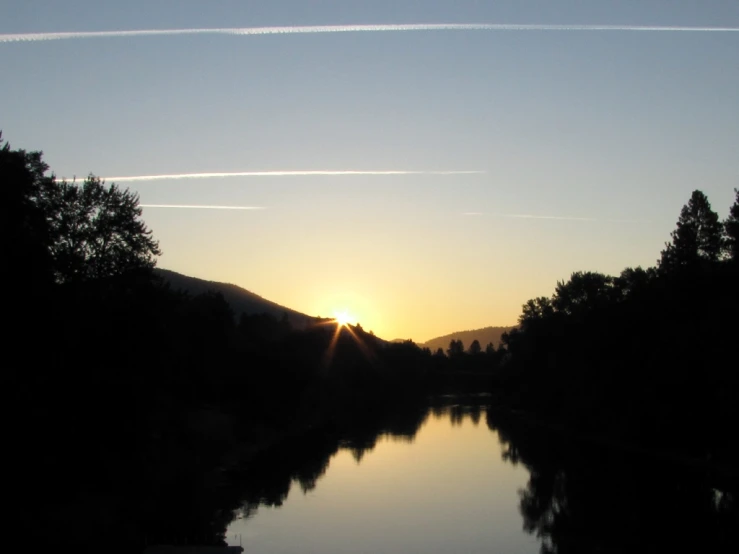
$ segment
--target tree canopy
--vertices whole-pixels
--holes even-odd
[[[447,349],[447,353],[449,358],[457,358],[462,356],[465,352],[464,345],[462,340],[454,340],[454,339],[450,341],[449,348]]]
[[[29,276],[34,283],[45,282],[67,283],[116,276],[135,270],[153,268],[160,252],[158,244],[142,220],[138,195],[126,189],[120,189],[114,184],[106,186],[102,180],[91,174],[80,186],[75,182],[57,181],[53,174],[47,176],[48,166],[42,159],[42,152],[26,152],[22,150],[12,150],[7,142],[0,149],[0,169],[2,209],[2,255],[5,259],[5,267],[18,277],[18,281],[30,285]]]
[[[576,272],[571,275],[569,282],[558,282],[552,301],[553,308],[557,311],[571,315],[607,302],[612,295],[613,278],[594,272]]]
[[[161,253],[152,233],[140,218],[142,211],[139,205],[139,197],[135,193],[119,188],[114,184],[106,187],[101,179],[91,174],[81,185],[64,181],[49,189],[49,194],[44,200],[53,240],[51,251],[55,269],[55,277],[58,282],[78,281],[108,277],[140,269],[152,269],[156,262],[155,256]]]
[[[739,442],[731,438],[739,399],[739,381],[731,361],[736,359],[737,311],[739,306],[737,252],[739,193],[727,220],[721,223],[702,192],[696,190],[682,210],[676,228],[656,268],[625,268],[617,278],[593,272],[574,272],[568,281],[558,282],[553,296],[534,298],[523,305],[518,327],[503,337],[506,351],[500,358],[498,383],[504,392],[500,396],[517,410],[533,413],[537,418],[586,431],[667,449],[680,448],[685,434],[692,429],[693,448],[712,459],[735,465],[739,455]]]

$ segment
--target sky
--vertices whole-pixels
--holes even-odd
[[[158,266],[204,279],[231,282],[292,309],[326,317],[344,311],[382,338],[425,340],[454,331],[515,323],[526,299],[551,295],[557,282],[580,270],[617,274],[626,267],[654,265],[693,189],[703,190],[722,219],[727,216],[739,179],[739,2],[731,0],[352,1],[90,0],[0,0],[0,129],[13,148],[40,150],[57,177],[82,178],[91,172],[139,193],[145,221],[163,250]],[[143,30],[248,29],[286,27],[268,35],[245,31],[131,34],[115,32]],[[304,32],[314,26],[344,26],[344,32]],[[221,206],[259,209],[182,208],[172,206]],[[450,24],[450,29],[427,29],[424,24]],[[490,25],[486,28],[452,27],[463,24]],[[124,179],[165,175],[162,179]]]

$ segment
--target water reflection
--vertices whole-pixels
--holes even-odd
[[[448,417],[454,426],[460,425],[468,417],[477,425],[480,420],[482,411],[488,400],[487,395],[471,395],[466,397],[442,396],[430,399],[427,403],[412,402],[402,405],[384,406],[365,412],[361,418],[355,415],[352,420],[343,421],[340,429],[299,436],[287,441],[229,472],[229,480],[240,495],[240,507],[236,512],[236,518],[252,517],[259,506],[280,507],[286,501],[293,482],[297,482],[304,494],[313,490],[328,468],[329,460],[340,450],[347,450],[358,464],[376,447],[378,440],[385,438],[412,445],[419,430],[431,414],[438,418]]]
[[[525,484],[526,471],[507,466],[501,460],[499,443],[491,432],[480,424],[488,397],[469,397],[440,397],[419,405],[387,406],[360,422],[355,420],[342,432],[326,438],[309,472],[305,465],[300,480],[297,472],[310,444],[315,448],[315,440],[294,440],[279,453],[273,452],[243,468],[242,507],[238,515],[248,521],[235,521],[227,530],[232,543],[240,544],[234,536],[241,535],[247,552],[447,552],[452,551],[487,552],[494,547],[506,552],[535,553],[539,542],[522,532],[517,507],[517,490]],[[317,488],[305,496],[304,480]]]
[[[732,484],[705,470],[686,467],[676,459],[669,460],[645,451],[638,453],[611,446],[607,447],[564,439],[560,435],[489,412],[486,420],[491,430],[497,431],[503,448],[502,458],[513,464],[523,464],[530,473],[528,484],[520,493],[520,510],[525,530],[542,540],[541,553],[618,552],[704,552],[727,551],[734,543],[739,521],[735,494],[731,490]]]
[[[479,552],[494,550],[528,553],[727,551],[739,522],[734,484],[709,472],[658,456],[568,439],[562,435],[486,409],[487,397],[440,397],[427,404],[384,408],[332,431],[297,437],[231,472],[229,480],[238,497],[236,515],[241,518],[259,517],[244,524],[232,523],[228,533],[254,533],[246,551],[311,551],[309,545],[322,552],[372,551]],[[300,498],[315,488],[318,500]],[[487,426],[477,426],[484,415]],[[278,512],[267,508],[283,506]]]
[[[457,426],[461,425],[465,418],[468,416],[474,425],[478,425],[481,417],[482,410],[482,406],[478,404],[471,405],[465,404],[454,404],[449,406],[443,407],[438,411],[439,417],[443,417],[445,414],[449,416],[452,426]]]

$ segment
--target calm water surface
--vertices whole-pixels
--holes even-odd
[[[497,433],[487,425],[484,408],[447,407],[428,411],[416,433],[403,435],[381,434],[371,448],[342,447],[331,456],[325,471],[314,484],[293,480],[282,506],[260,506],[248,516],[232,521],[227,531],[228,544],[243,546],[246,554],[315,553],[422,553],[476,552],[537,553],[541,546],[535,535],[525,532],[519,507],[523,490],[529,479],[529,472],[521,465],[504,461],[504,451]]]

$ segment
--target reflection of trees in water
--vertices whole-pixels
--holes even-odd
[[[455,405],[450,408],[449,415],[453,426],[460,426],[464,419],[465,412],[464,407],[459,405]]]
[[[462,424],[466,418],[470,418],[474,425],[478,425],[481,418],[481,414],[489,403],[489,397],[486,395],[474,395],[454,395],[438,397],[432,400],[429,410],[434,417],[438,418],[449,417],[453,426],[458,426]]]
[[[408,408],[388,410],[385,414],[376,412],[362,421],[352,421],[352,429],[298,436],[273,448],[240,467],[230,475],[231,486],[238,496],[239,507],[236,512],[236,518],[253,516],[259,506],[280,506],[287,500],[293,481],[299,485],[303,493],[313,490],[328,468],[331,457],[342,449],[349,450],[356,461],[360,462],[366,454],[375,448],[379,437],[386,435],[412,441],[426,416],[425,409],[412,406]]]
[[[406,404],[371,409],[362,420],[352,419],[351,427],[336,431],[334,435],[320,434],[299,437],[267,452],[243,466],[231,475],[231,488],[238,491],[240,508],[236,511],[236,517],[248,517],[254,514],[259,505],[280,506],[287,500],[293,482],[297,482],[304,493],[314,489],[318,481],[325,474],[332,456],[342,449],[347,449],[358,463],[374,449],[380,439],[386,437],[391,440],[412,443],[431,412],[438,417],[449,417],[454,425],[461,424],[468,416],[473,422],[479,419],[488,398],[471,396],[463,398],[465,404],[456,404],[460,399],[451,397],[431,399],[431,406],[427,402],[410,401]]]
[[[147,541],[151,544],[214,544],[223,543],[227,526],[236,518],[247,518],[255,514],[259,506],[280,507],[287,499],[294,483],[304,494],[313,490],[328,468],[330,459],[341,449],[348,449],[358,462],[375,447],[380,437],[387,436],[411,443],[427,416],[427,409],[423,399],[408,399],[405,403],[374,405],[365,407],[353,406],[345,412],[338,409],[332,423],[318,431],[297,433],[290,438],[286,438],[262,453],[226,470],[217,470],[193,484],[182,479],[172,479],[165,492],[169,506],[177,506],[177,510],[145,509],[139,516],[145,526]]]
[[[439,403],[440,404],[434,404],[429,408],[434,417],[438,419],[444,417],[448,411],[448,407],[445,406]]]
[[[714,551],[728,548],[739,523],[735,493],[728,490],[717,492],[715,478],[703,471],[687,468],[653,457],[570,442],[541,430],[502,419],[488,412],[488,425],[499,434],[503,459],[514,464],[521,463],[530,471],[529,483],[520,493],[520,511],[524,521],[524,529],[542,540],[541,553],[608,552]]]
[[[466,405],[455,405],[448,408],[444,413],[449,416],[453,426],[460,426],[466,418],[469,418],[476,427],[478,425],[480,420],[482,411],[481,406],[477,405],[470,406]]]

